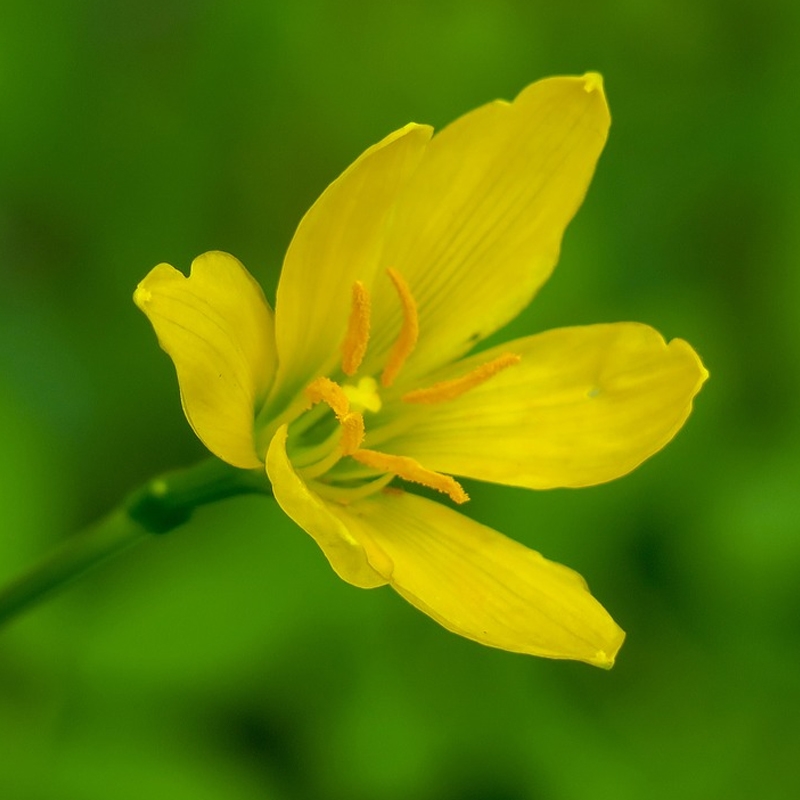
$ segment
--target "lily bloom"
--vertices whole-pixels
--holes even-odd
[[[189,278],[165,263],[154,267],[134,293],[176,369],[185,416],[209,451],[236,468],[266,470],[277,502],[292,520],[314,538],[341,579],[359,587],[390,586],[447,629],[484,644],[512,651],[611,666],[625,634],[591,594],[581,576],[458,512],[455,507],[469,499],[458,477],[533,489],[589,486],[622,476],[665,445],[681,427],[707,374],[693,348],[679,338],[668,343],[653,328],[630,322],[555,329],[474,353],[476,344],[518,315],[546,280],[557,262],[563,233],[586,193],[611,122],[599,75],[545,79],[525,88],[512,103],[495,101],[470,112],[436,134],[426,125],[409,124],[371,147],[325,190],[301,221],[285,257],[273,312],[257,283],[234,256],[212,251],[194,260]],[[415,484],[436,492],[413,493]]]

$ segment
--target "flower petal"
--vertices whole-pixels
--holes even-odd
[[[521,360],[453,401],[401,410],[409,415],[407,428],[387,441],[366,439],[366,446],[413,458],[435,471],[537,489],[586,486],[604,482],[627,473],[671,440],[689,415],[693,399],[708,375],[698,356],[686,342],[676,339],[667,344],[657,331],[635,322],[558,329],[508,343],[466,359],[432,376],[431,382],[466,373],[477,365],[509,352],[521,356]],[[401,414],[396,407],[386,413]]]
[[[330,510],[329,504],[324,501],[305,484],[292,467],[286,452],[287,426],[283,425],[274,435],[267,454],[266,467],[276,501],[287,515],[298,525],[315,539],[335,571],[343,580],[362,588],[371,588],[385,584],[387,579],[376,569],[382,569],[384,573],[391,572],[391,565],[368,538],[363,542],[348,529]],[[371,551],[368,559],[365,544]]]
[[[137,287],[133,299],[153,325],[161,346],[172,359],[177,372],[184,412],[194,431],[208,449],[224,461],[241,468],[258,468],[263,462],[255,451],[253,429],[254,413],[266,396],[274,375],[276,362],[272,313],[258,284],[237,259],[223,252],[209,252],[195,259],[188,278],[168,264],[157,265]]]
[[[349,506],[331,506],[332,511],[358,540],[371,539],[393,563],[390,583],[403,597],[451,631],[489,646],[545,657],[576,659],[607,668],[612,666],[625,635],[601,605],[593,598],[579,574],[439,503],[407,493],[390,490]]]
[[[385,266],[393,268],[407,280],[418,307],[420,335],[418,346],[404,368],[401,383],[466,353],[473,345],[517,315],[549,276],[557,260],[564,231],[582,201],[606,139],[610,119],[599,75],[545,79],[526,87],[512,103],[496,102],[478,108],[445,128],[432,139],[416,172],[405,186],[394,211],[384,253]],[[375,283],[374,306],[375,329],[368,357],[372,372],[380,368],[400,326],[401,315],[397,299],[387,282]]]
[[[269,408],[278,410],[314,378],[331,372],[337,364],[350,312],[352,285],[357,280],[369,287],[379,261],[387,217],[399,190],[415,167],[432,132],[429,127],[410,124],[390,135],[369,149],[327,188],[302,219],[287,252],[277,291],[276,310],[276,336],[280,365]]]

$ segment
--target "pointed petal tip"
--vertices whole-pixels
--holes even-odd
[[[618,628],[617,631],[618,635],[618,639],[614,642],[609,650],[598,650],[594,658],[589,663],[602,669],[610,670],[614,667],[617,656],[625,640],[626,635],[624,631]]]
[[[692,360],[697,370],[697,379],[695,395],[703,385],[709,378],[710,374],[696,350],[685,340],[681,338],[673,338],[666,344],[668,348],[678,349],[684,352],[690,360]]]
[[[615,663],[615,656],[610,656],[601,650],[596,655],[592,663],[594,665],[608,671],[612,669]]]
[[[167,280],[174,280],[175,276],[186,277],[168,263],[160,263],[152,268],[142,281],[139,282],[133,294],[133,300],[136,306],[141,310],[146,313],[146,307],[153,301],[153,294],[152,287],[160,281]]]
[[[584,83],[584,90],[590,94],[597,91],[604,95],[604,81],[603,77],[600,73],[591,71],[586,73],[582,76]]]
[[[425,123],[418,123],[412,121],[404,125],[395,132],[390,140],[391,141],[395,138],[401,138],[410,134],[415,133],[425,138],[429,138],[434,134],[434,129],[432,125]]]
[[[141,283],[136,288],[133,295],[133,300],[135,304],[140,310],[144,310],[144,308],[152,299],[152,292]]]
[[[588,102],[594,102],[598,108],[595,113],[599,114],[599,118],[603,120],[602,125],[607,130],[611,123],[611,116],[606,95],[603,76],[599,72],[589,71],[580,78],[583,90],[588,99]]]

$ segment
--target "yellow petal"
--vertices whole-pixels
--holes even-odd
[[[671,440],[689,415],[693,399],[708,375],[697,355],[686,342],[676,339],[667,344],[656,330],[635,322],[558,329],[511,342],[467,359],[435,374],[430,382],[456,376],[505,353],[521,355],[521,360],[454,400],[410,409],[389,409],[389,413],[411,414],[406,431],[387,441],[367,437],[366,446],[414,458],[431,470],[528,488],[575,487],[602,483],[627,473]]]
[[[336,573],[347,582],[363,588],[371,588],[385,584],[386,580],[371,564],[375,565],[385,573],[391,572],[391,565],[368,538],[364,541],[351,533],[348,529],[330,510],[329,505],[308,487],[293,469],[286,452],[287,426],[283,425],[274,435],[267,454],[266,467],[276,501],[292,520],[315,539]],[[370,559],[365,549],[365,544],[370,550]]]
[[[402,383],[466,353],[475,343],[517,315],[547,279],[557,261],[563,232],[583,200],[607,135],[610,119],[599,75],[578,78],[552,78],[529,85],[512,103],[496,102],[481,107],[455,121],[432,139],[416,172],[404,188],[393,213],[384,253],[385,266],[392,267],[406,279],[418,306],[420,335],[418,344],[398,380]],[[372,372],[380,369],[401,324],[400,308],[388,282],[375,282],[373,337],[367,357]]]
[[[580,575],[564,566],[544,559],[541,555],[437,502],[394,490],[348,506],[331,506],[332,511],[358,540],[371,539],[393,563],[390,583],[403,597],[451,631],[484,644],[511,651],[553,658],[576,659],[607,668],[612,666],[625,635],[601,605],[593,598]]]
[[[350,312],[352,287],[357,280],[369,289],[379,261],[387,216],[399,190],[415,167],[432,132],[429,127],[410,124],[370,148],[327,188],[302,219],[287,252],[277,292],[276,309],[276,337],[280,364],[270,408],[278,410],[314,378],[338,367]]]
[[[253,428],[255,411],[265,398],[273,378],[276,364],[272,313],[258,284],[236,258],[221,252],[208,252],[193,261],[189,278],[166,263],[156,266],[137,287],[133,299],[153,325],[161,346],[173,360],[177,373],[184,412],[195,433],[212,453],[236,467],[257,468],[264,462],[255,451]]]

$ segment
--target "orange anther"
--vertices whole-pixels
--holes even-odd
[[[310,407],[320,402],[326,403],[333,411],[338,420],[341,421],[349,411],[349,401],[343,389],[335,382],[326,377],[319,377],[306,387],[305,393],[310,402]]]
[[[363,416],[359,413],[355,412],[349,412],[340,421],[342,429],[339,445],[344,456],[351,455],[358,450],[364,439],[365,433],[365,429]]]
[[[355,375],[365,355],[368,343],[370,331],[370,317],[371,307],[370,298],[366,288],[360,281],[356,281],[352,288],[351,308],[347,331],[342,346],[342,371],[349,376]]]
[[[419,326],[417,308],[409,287],[404,278],[395,269],[389,268],[387,272],[392,281],[401,302],[403,314],[403,322],[400,332],[381,375],[381,383],[385,388],[393,383],[404,363],[415,347],[419,333]]]
[[[413,458],[393,455],[366,449],[359,449],[351,455],[353,459],[364,465],[382,472],[391,473],[405,480],[429,487],[448,495],[455,503],[462,504],[470,499],[461,485],[453,477],[425,469]]]
[[[429,387],[412,391],[403,395],[402,400],[409,403],[430,404],[453,400],[488,380],[499,372],[518,363],[522,358],[518,355],[509,353],[485,363],[459,378],[439,382]]]
[[[343,389],[335,382],[325,377],[321,377],[314,380],[305,390],[312,406],[318,403],[323,402],[330,407],[341,427],[341,433],[339,441],[339,452],[337,456],[331,456],[331,465],[335,462],[335,458],[349,455],[358,450],[365,436],[365,428],[362,413],[349,411],[349,401]],[[327,463],[324,458],[320,463]]]

